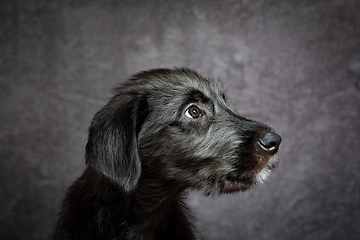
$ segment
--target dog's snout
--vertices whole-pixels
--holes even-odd
[[[259,138],[259,144],[263,149],[271,154],[275,154],[278,150],[280,144],[282,140],[282,138],[276,133],[270,132],[272,133],[267,133],[263,135],[263,136]]]

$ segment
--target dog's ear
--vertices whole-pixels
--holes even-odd
[[[112,98],[100,111],[96,113],[89,128],[89,133],[88,142],[86,146],[86,163],[95,167],[111,179],[119,184],[127,191],[134,189],[137,183],[141,173],[141,163],[138,150],[138,135],[142,125],[148,113],[148,108],[147,101],[145,96],[131,95],[119,95]]]

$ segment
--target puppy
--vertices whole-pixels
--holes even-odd
[[[282,138],[269,127],[261,123],[247,119],[236,114],[229,107],[223,92],[216,82],[202,77],[194,71],[187,69],[155,69],[138,73],[116,90],[115,96],[95,115],[89,128],[88,142],[86,146],[86,160],[87,168],[81,177],[68,189],[53,238],[57,240],[64,239],[103,239],[109,240],[130,239],[134,240],[185,239],[201,239],[194,226],[188,210],[183,201],[183,192],[187,189],[202,190],[205,194],[218,193],[230,193],[244,191],[266,179],[271,170],[278,165],[278,149]]]

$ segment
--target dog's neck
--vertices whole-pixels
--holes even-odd
[[[184,189],[181,188],[177,185],[172,183],[172,181],[164,181],[164,178],[158,178],[153,175],[150,182],[149,178],[150,176],[145,172],[140,179],[136,188],[131,194],[133,212],[137,216],[136,223],[139,227],[147,231],[160,230],[158,229],[164,228],[165,229],[173,216],[183,211],[182,200],[182,194]],[[146,219],[146,221],[142,220]]]
[[[157,179],[153,177],[150,182],[149,178],[145,172],[143,175],[145,177],[141,177],[137,186],[131,194],[135,198],[133,198],[136,203],[138,210],[142,212],[142,214],[152,214],[158,210],[162,212],[167,209],[171,210],[174,204],[178,204],[182,197],[182,193],[185,189],[181,188],[170,180],[166,181],[162,178]]]

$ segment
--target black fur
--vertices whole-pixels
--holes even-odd
[[[277,152],[281,139],[272,129],[263,124],[243,118],[233,113],[227,105],[222,92],[215,82],[209,80],[188,69],[156,69],[137,74],[129,81],[116,90],[116,94],[94,117],[90,126],[88,142],[86,146],[86,162],[88,166],[84,173],[68,190],[54,235],[54,239],[105,239],[109,240],[124,239],[201,239],[193,225],[190,214],[183,202],[183,193],[185,189],[194,189],[203,190],[205,194],[243,191],[264,180],[271,169],[277,165]],[[188,111],[189,107],[193,109],[193,114]],[[267,139],[262,137],[268,132]],[[264,140],[259,143],[260,137]]]

